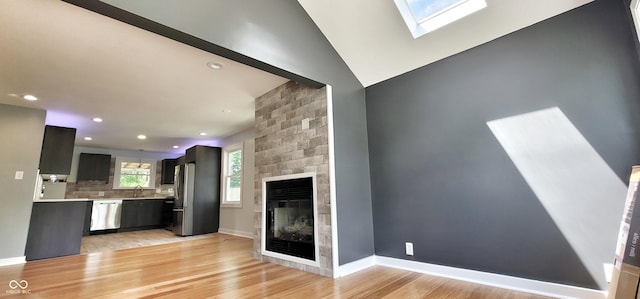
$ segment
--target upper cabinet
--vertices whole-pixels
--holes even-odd
[[[109,177],[111,165],[111,155],[85,153],[81,153],[79,159],[78,168],[77,181],[102,181],[106,183],[109,181]]]
[[[177,159],[165,159],[163,160],[162,161],[162,175],[161,184],[174,184],[175,171],[175,167],[177,164]]]
[[[76,132],[76,128],[68,128],[46,125],[45,129],[39,166],[40,172],[42,174],[54,174],[69,175],[70,173]]]

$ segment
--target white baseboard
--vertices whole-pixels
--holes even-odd
[[[22,264],[26,262],[26,257],[24,256],[20,256],[22,257],[16,257],[10,258],[0,259],[0,266],[7,266],[11,265]]]
[[[606,292],[602,291],[560,284],[491,273],[465,269],[431,264],[373,255],[350,263],[339,266],[336,277],[341,277],[346,276],[376,265],[400,269],[453,279],[460,280],[507,289],[553,297],[562,298],[597,299],[606,299]]]
[[[223,228],[219,228],[217,232],[221,233],[238,236],[253,239],[253,237],[254,237],[252,232],[246,232],[238,230],[228,229]]]
[[[343,277],[376,265],[376,256],[370,256],[365,258],[358,260],[339,266],[337,273],[335,277]]]
[[[384,266],[449,278],[502,288],[553,297],[564,298],[597,299],[602,299],[606,298],[606,292],[602,291],[572,286],[540,281],[503,275],[464,269],[437,265],[386,257],[375,256],[376,265]]]

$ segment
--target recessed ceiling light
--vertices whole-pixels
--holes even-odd
[[[24,94],[23,99],[30,101],[37,101],[38,99],[38,98],[32,95],[28,94],[26,95],[25,96]]]
[[[84,140],[89,141],[93,140],[92,139],[92,137],[84,137]]]
[[[14,93],[10,93],[9,95],[8,93],[8,96],[13,97],[18,97],[18,95]]]
[[[208,133],[202,132],[201,131],[200,136],[206,136],[207,134]]]
[[[141,140],[143,140],[147,138],[146,136],[141,134],[142,135],[138,135],[137,138]]]
[[[103,121],[101,118],[97,117],[96,117],[92,119],[93,121],[99,123]]]
[[[220,63],[216,62],[208,62],[207,65],[209,68],[216,70],[222,69],[223,67],[224,66]]]
[[[232,111],[229,109],[222,109],[223,114],[224,113],[228,113]]]
[[[174,145],[173,148],[176,149],[180,147],[178,145]]]

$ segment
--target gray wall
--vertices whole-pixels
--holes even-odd
[[[175,0],[147,0],[135,1],[109,0],[104,2],[141,16],[256,60],[297,75],[333,86],[337,206],[338,214],[339,262],[344,264],[373,254],[373,234],[371,206],[364,89],[312,21],[298,2],[281,0],[256,1],[250,0],[233,1],[221,0],[191,0],[187,2]],[[222,48],[218,55],[229,56]],[[254,66],[252,61],[240,61]],[[80,4],[85,1],[68,1]]]
[[[0,238],[2,242],[0,249],[0,259],[22,257],[25,253],[25,247],[28,231],[33,198],[45,124],[46,111],[0,104],[0,136],[3,136],[3,144],[0,156],[0,190],[2,190],[2,209],[0,209]],[[15,171],[24,171],[23,180],[14,180]]]
[[[595,262],[579,258],[567,235],[559,228],[487,126],[488,121],[558,106],[613,171],[613,177],[627,183],[631,165],[638,164],[640,156],[639,66],[634,46],[634,39],[622,1],[596,1],[589,4],[449,58],[366,88],[366,99],[376,255],[386,256],[592,288],[607,288],[601,271],[596,276],[586,269]],[[610,248],[610,258],[594,263],[602,270],[602,262],[612,262],[617,230],[607,235],[597,235],[594,247]],[[583,212],[597,218],[616,219],[613,225],[618,228],[622,209],[608,208]],[[407,240],[414,243],[415,256],[405,256],[404,244]],[[568,207],[560,217],[574,217],[574,209]],[[622,197],[600,199],[621,205]],[[557,144],[548,144],[549,148],[561,150]]]
[[[221,141],[222,148],[241,143],[243,144],[243,150],[242,189],[241,195],[242,208],[220,206],[220,220],[219,231],[231,233],[252,238],[254,234],[254,192],[255,186],[254,182],[255,164],[255,133],[253,128],[228,137]]]

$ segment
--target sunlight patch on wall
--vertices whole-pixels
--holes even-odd
[[[607,284],[602,264],[611,262],[613,258],[626,195],[627,187],[558,107],[547,109],[491,121],[486,123],[533,191],[581,260],[601,289],[607,289]]]

